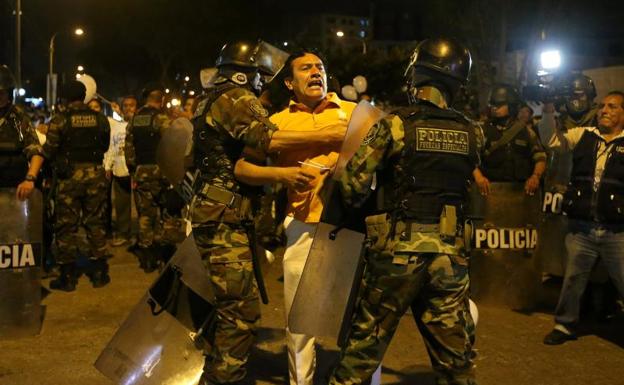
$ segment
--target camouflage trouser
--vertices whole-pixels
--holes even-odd
[[[56,221],[54,225],[58,255],[57,262],[61,264],[73,263],[77,258],[80,252],[86,253],[89,258],[102,258],[106,257],[105,245],[106,247],[105,218],[107,182],[103,166],[87,165],[76,165],[70,179],[59,179],[55,203]],[[86,232],[86,243],[79,233],[79,229],[82,224]]]
[[[333,373],[329,384],[359,384],[368,381],[382,359],[403,314],[410,306],[416,322],[425,342],[439,385],[464,385],[475,384],[472,360],[472,345],[474,325],[468,310],[468,298],[467,293],[469,284],[468,267],[465,259],[458,256],[435,253],[418,253],[395,255],[386,251],[375,251],[368,249],[367,254],[367,270],[363,284],[362,294],[354,315],[348,341],[343,350],[340,361]]]
[[[157,165],[139,165],[134,175],[134,180],[136,183],[134,194],[139,223],[138,240],[138,246],[142,248],[149,248],[153,243],[172,244],[181,241],[186,237],[184,236],[182,219],[163,215],[163,209],[161,205],[162,195],[168,184]]]
[[[216,384],[238,381],[246,376],[245,366],[256,337],[256,329],[260,314],[258,290],[254,279],[249,244],[246,233],[241,229],[222,224],[194,229],[195,239],[203,260],[210,272],[216,296],[217,320],[214,334],[206,336],[206,341],[209,346],[205,349],[206,361],[204,376]]]

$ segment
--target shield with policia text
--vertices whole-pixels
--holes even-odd
[[[117,384],[130,385],[158,385],[162,384],[181,385],[196,384],[202,372],[204,360],[201,348],[203,341],[201,335],[210,332],[214,319],[214,292],[192,235],[190,235],[179,247],[160,275],[134,308],[97,359],[95,366],[99,371]]]
[[[535,253],[539,241],[537,228],[541,194],[537,192],[533,195],[527,195],[524,191],[524,183],[491,183],[490,194],[483,198],[473,185],[471,192],[471,207],[481,207],[481,212],[473,212],[469,215],[474,218],[471,234],[471,244],[472,250],[470,263],[471,297],[480,303],[488,303],[502,305],[514,309],[529,309],[536,305],[541,293],[541,271]]]
[[[341,328],[343,321],[351,316],[350,311],[360,283],[362,264],[361,252],[365,234],[342,226],[350,227],[345,221],[349,215],[340,212],[339,189],[330,183],[326,191],[327,195],[332,197],[324,208],[322,220],[316,227],[314,238],[289,314],[288,327],[291,332],[311,335],[332,337],[341,340]],[[347,162],[355,153],[373,125],[383,118],[385,114],[363,100],[353,111],[341,149],[334,174],[333,181],[338,180]]]
[[[41,327],[42,319],[40,275],[42,259],[42,230],[43,208],[42,195],[39,190],[34,190],[27,201],[19,201],[16,197],[16,188],[2,188],[0,192],[0,253],[0,340],[39,334]]]
[[[158,145],[156,155],[156,159],[159,167],[162,173],[167,179],[169,183],[175,185],[183,179],[185,172],[185,157],[191,153],[193,126],[189,119],[181,117],[171,121],[169,128],[164,130]]]
[[[536,252],[542,265],[542,272],[558,276],[564,275],[566,257],[565,238],[568,228],[568,219],[561,211],[564,194],[570,178],[572,166],[572,156],[570,152],[550,151],[548,159],[548,165],[544,180],[544,192],[542,200],[539,230],[541,241]]]

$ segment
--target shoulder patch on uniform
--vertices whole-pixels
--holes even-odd
[[[237,84],[242,85],[246,84],[247,82],[247,77],[244,73],[238,72],[234,74],[233,74],[231,78],[232,81]]]
[[[257,99],[251,100],[249,105],[252,112],[256,115],[264,118],[268,117],[269,113],[268,112]]]
[[[377,134],[379,130],[379,124],[381,123],[378,123],[371,127],[371,128],[367,134],[364,138],[362,142],[363,145],[369,145],[377,136]]]
[[[201,100],[197,107],[195,112],[193,118],[195,118],[199,117],[203,115],[207,105],[208,99]]]
[[[427,152],[438,152],[451,153],[465,155],[469,155],[469,134],[463,131],[450,129],[446,129],[427,127],[416,127],[416,151]]]

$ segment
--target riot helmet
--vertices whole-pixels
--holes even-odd
[[[4,65],[0,65],[0,90],[5,90],[11,92],[16,86],[16,82],[14,77],[11,71],[8,66]]]
[[[413,98],[415,88],[425,85],[429,85],[442,87],[450,100],[447,100],[448,105],[452,103],[452,99],[459,89],[463,85],[467,82],[470,72],[472,61],[470,52],[466,47],[454,39],[444,38],[432,38],[420,42],[411,55],[410,61],[405,71],[406,82],[409,94]]]
[[[264,83],[272,81],[284,65],[288,57],[287,53],[261,40],[256,43],[241,41],[224,45],[216,61],[216,65],[219,74],[239,85],[249,84],[254,90],[259,91]]]
[[[574,117],[579,117],[589,111],[594,100],[597,94],[593,80],[587,76],[580,73],[569,75],[565,80],[563,86],[565,90],[565,104],[567,112]]]
[[[10,69],[5,65],[0,65],[0,91],[4,91],[8,94],[5,96],[9,99],[4,99],[3,104],[7,103],[11,103],[13,99],[13,92],[16,86],[16,82]],[[0,107],[4,107],[4,105],[0,106]]]
[[[519,93],[516,88],[508,84],[499,83],[494,85],[490,91],[490,94],[488,98],[488,103],[491,108],[495,108],[497,109],[504,106],[508,106],[508,114],[500,117],[516,116],[519,108],[522,103]]]

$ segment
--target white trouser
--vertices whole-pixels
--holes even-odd
[[[284,292],[286,324],[286,342],[288,353],[288,360],[290,385],[312,385],[316,361],[314,337],[303,334],[291,333],[288,328],[288,318],[293,301],[312,243],[315,228],[315,224],[308,224],[287,216],[284,222],[285,232],[287,239],[287,247],[284,254],[283,264],[284,276]]]
[[[285,317],[287,325],[290,311],[293,301],[312,243],[316,225],[303,222],[287,216],[284,222],[285,232],[287,239],[287,245],[283,260],[284,282]],[[315,340],[313,336],[303,334],[291,333],[286,326],[286,342],[288,353],[289,381],[290,385],[312,385],[316,363]],[[381,364],[373,375],[371,385],[379,385],[381,376]]]

